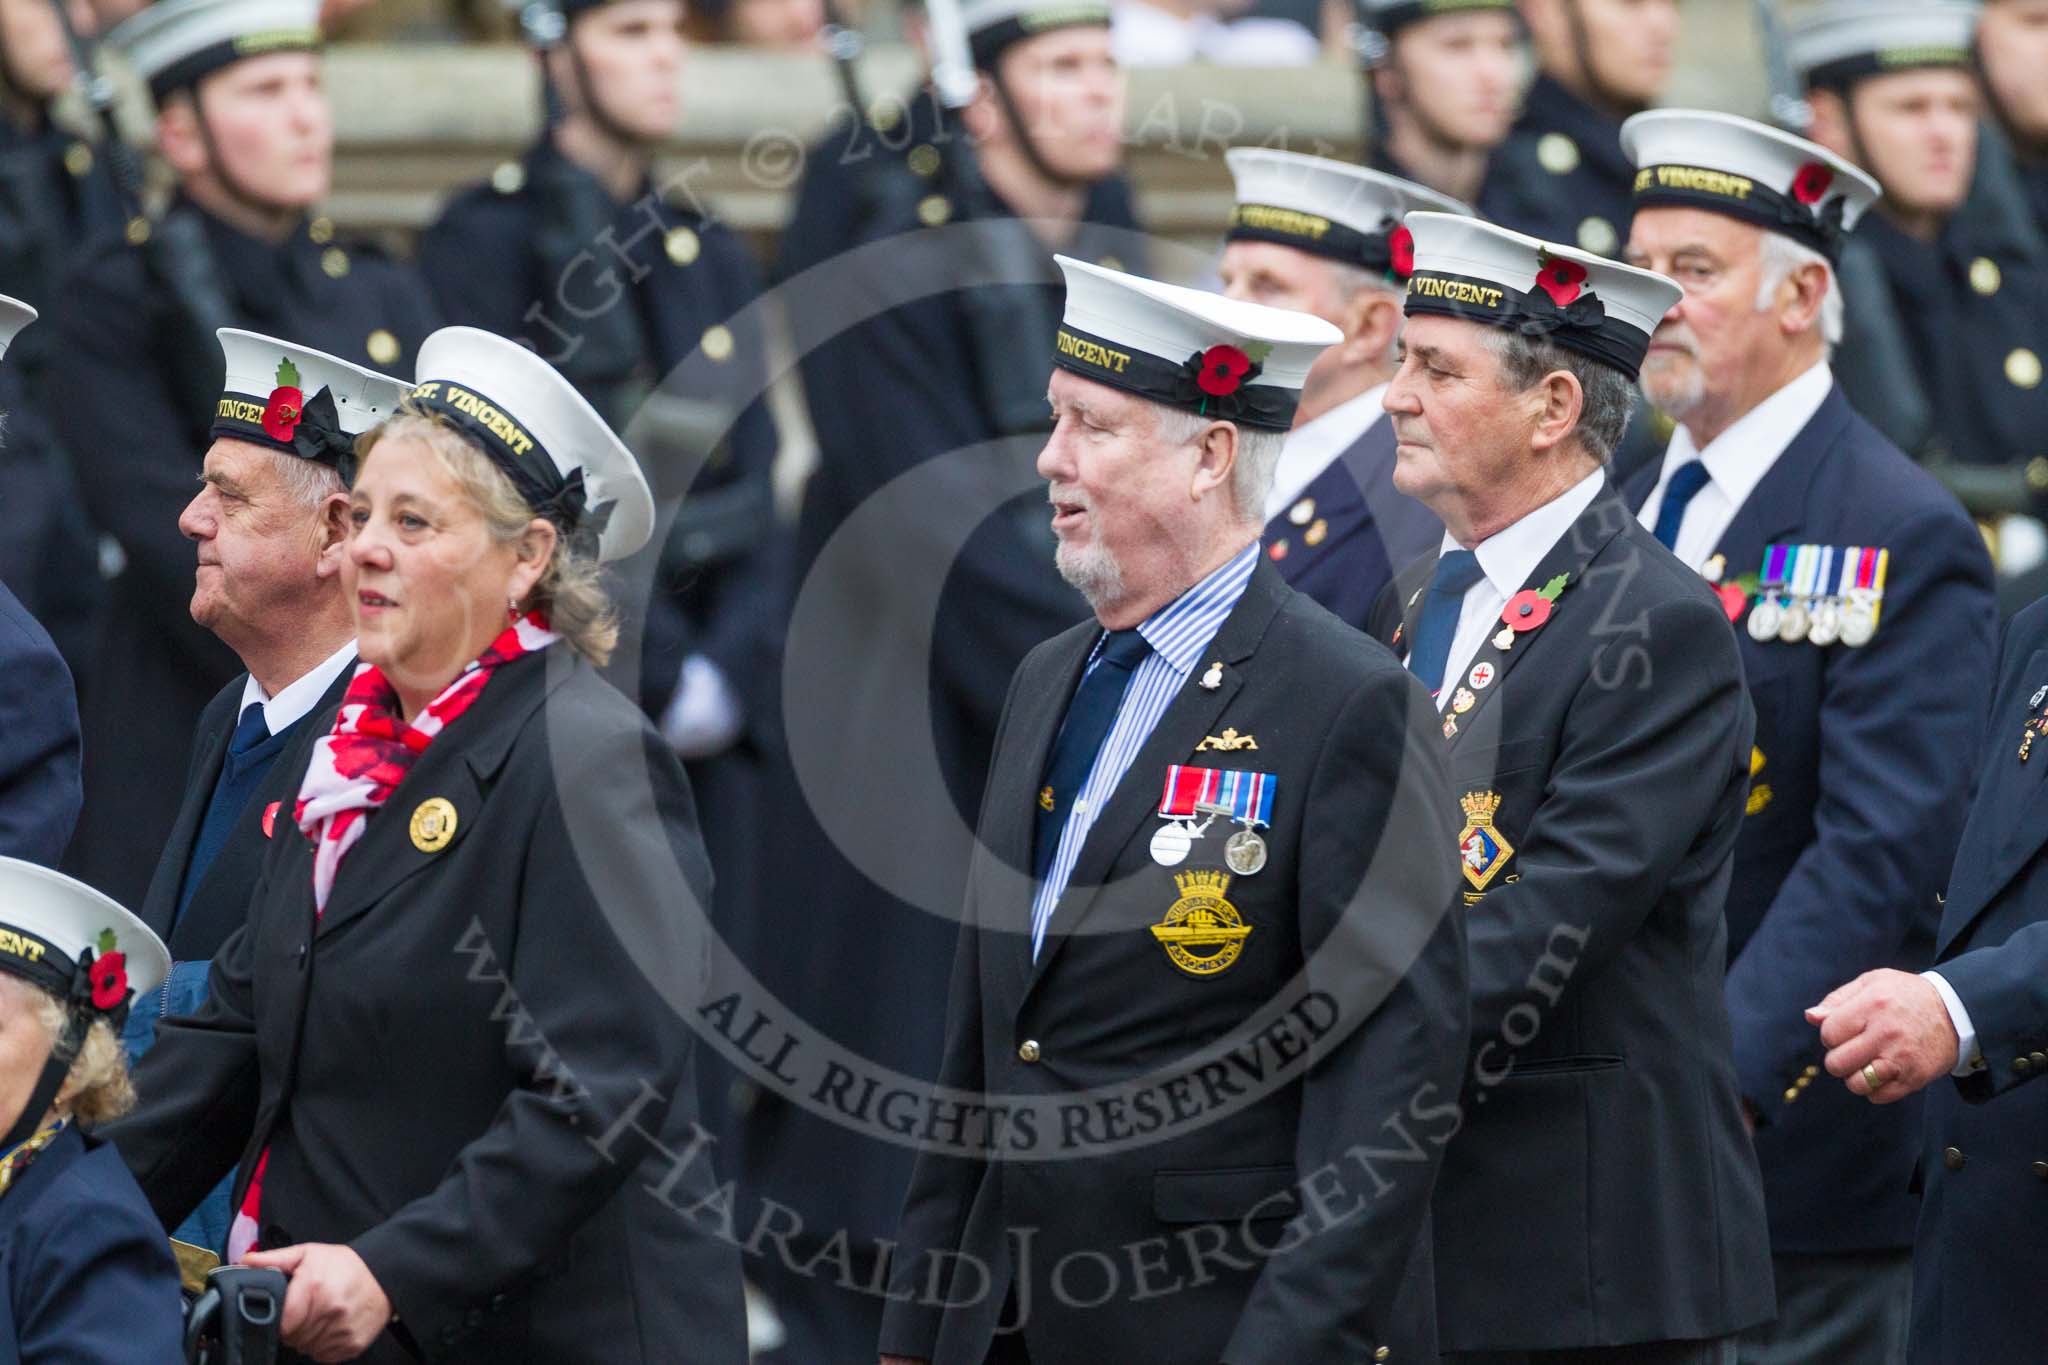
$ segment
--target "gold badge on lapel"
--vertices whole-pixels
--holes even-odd
[[[1197,752],[1213,750],[1224,751],[1247,750],[1257,750],[1259,746],[1253,736],[1248,733],[1242,735],[1233,728],[1227,728],[1219,735],[1205,737],[1197,747]]]
[[[1225,896],[1232,875],[1219,871],[1192,871],[1176,874],[1174,880],[1181,893],[1160,924],[1150,926],[1150,932],[1164,949],[1172,966],[1194,977],[1211,977],[1229,968],[1240,957],[1245,939],[1252,930]]]
[[[412,813],[409,828],[410,836],[415,847],[423,853],[436,853],[451,841],[457,828],[458,818],[455,806],[444,797],[432,797],[422,802]]]
[[[1458,848],[1463,875],[1475,890],[1484,890],[1513,854],[1513,849],[1492,823],[1503,799],[1489,790],[1469,792],[1460,800],[1468,821],[1460,832]]]
[[[1752,785],[1746,801],[1745,816],[1752,816],[1761,812],[1774,799],[1771,784],[1757,781],[1767,762],[1762,750],[1753,745],[1749,769]]]

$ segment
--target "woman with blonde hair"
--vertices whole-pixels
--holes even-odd
[[[107,1365],[159,1365],[182,1358],[178,1273],[163,1231],[119,1157],[91,1131],[135,1102],[118,1030],[135,996],[155,990],[169,970],[169,954],[146,926],[109,898],[60,873],[15,858],[0,858],[0,1125],[0,1254],[6,1293],[0,1300],[0,1365],[90,1361]]]
[[[632,703],[598,676],[618,629],[597,564],[637,550],[653,530],[653,500],[629,451],[566,381],[530,351],[486,332],[449,327],[421,346],[418,384],[395,418],[359,438],[343,583],[355,613],[361,662],[290,806],[277,812],[249,922],[215,959],[209,1004],[194,1018],[166,1021],[139,1074],[146,1104],[115,1136],[160,1216],[174,1220],[240,1157],[229,1256],[292,1276],[281,1323],[284,1344],[318,1361],[741,1363],[746,1356],[737,1253],[689,1216],[718,1198],[694,1109],[689,1012],[699,1004],[708,874],[686,778]]]

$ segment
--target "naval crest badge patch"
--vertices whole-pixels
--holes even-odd
[[[1228,969],[1239,959],[1245,940],[1252,930],[1225,896],[1231,880],[1230,873],[1208,870],[1177,873],[1173,879],[1182,894],[1167,911],[1163,922],[1149,927],[1153,937],[1161,944],[1173,966],[1192,977],[1212,977]]]
[[[1474,889],[1483,891],[1513,855],[1514,849],[1492,824],[1503,798],[1491,791],[1473,791],[1462,797],[1460,801],[1468,821],[1460,832],[1458,848],[1463,875]]]

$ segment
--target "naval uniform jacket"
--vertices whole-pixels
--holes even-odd
[[[1739,1110],[1723,991],[1726,933],[1722,914],[1746,792],[1754,720],[1734,639],[1714,595],[1644,529],[1610,488],[1599,494],[1526,580],[1530,590],[1569,576],[1547,620],[1502,651],[1488,639],[1456,680],[1443,717],[1458,724],[1447,745],[1465,858],[1473,1049],[1464,1091],[1466,1123],[1447,1150],[1434,1204],[1439,1325],[1445,1351],[1573,1349],[1726,1335],[1771,1317],[1775,1305],[1759,1170]],[[1382,602],[1374,634],[1412,640],[1432,557],[1409,568]],[[1470,668],[1492,668],[1487,686],[1469,689]],[[1463,714],[1455,710],[1460,685],[1476,698]]]
[[[1365,629],[1378,597],[1395,572],[1440,542],[1443,525],[1422,503],[1399,492],[1392,484],[1396,442],[1391,420],[1381,416],[1369,426],[1268,523],[1262,538],[1266,552],[1287,582],[1356,629]]]
[[[50,318],[54,345],[42,392],[43,409],[73,463],[96,527],[120,543],[125,567],[111,583],[92,674],[106,681],[83,697],[86,804],[65,869],[129,906],[143,900],[152,867],[176,816],[194,725],[214,693],[241,669],[232,651],[189,617],[197,559],[177,520],[196,492],[213,412],[188,408],[165,355],[172,299],[133,247],[116,236],[79,255]],[[171,212],[198,216],[237,325],[296,342],[378,371],[405,376],[435,318],[411,269],[370,251],[336,245],[325,218],[302,224],[282,245],[251,238],[187,202]]]
[[[706,1155],[690,1151],[694,1110],[689,1022],[702,970],[701,905],[709,880],[688,786],[672,756],[631,704],[563,645],[504,664],[475,703],[424,751],[342,863],[323,917],[314,918],[311,844],[287,818],[277,821],[248,922],[214,959],[208,1001],[196,1016],[165,1020],[136,1077],[145,1105],[110,1131],[165,1224],[173,1227],[240,1157],[236,1208],[265,1149],[259,1244],[345,1243],[357,1250],[400,1316],[364,1359],[569,1365],[588,1361],[738,1365],[746,1353],[736,1254],[682,1214],[712,1187]],[[420,836],[419,808],[444,800],[441,847]]]
[[[332,716],[355,673],[355,659],[350,659],[313,707],[290,728],[291,735],[245,806],[200,881],[182,918],[176,913],[188,866],[240,715],[247,674],[232,679],[203,711],[194,738],[181,804],[138,914],[179,961],[209,960],[244,922],[276,819],[290,825],[290,810],[307,770],[312,744],[329,731]]]
[[[941,1084],[987,1102],[1081,1096],[1080,1117],[1047,1124],[986,1160],[930,1151],[919,1158],[902,1221],[892,1294],[931,1293],[886,1307],[881,1350],[950,1365],[981,1365],[1006,1302],[1036,1362],[1295,1364],[1306,1361],[1435,1360],[1424,1229],[1431,1175],[1457,1120],[1453,1099],[1465,1041],[1463,940],[1453,902],[1449,800],[1426,696],[1394,658],[1292,590],[1262,561],[1202,658],[1220,665],[1213,689],[1191,674],[1110,796],[1082,847],[1035,964],[1031,952],[1031,850],[1041,772],[1100,628],[1085,623],[1036,648],[1020,667],[1003,716],[953,975]],[[1264,772],[1277,780],[1264,870],[1227,879],[1222,895],[1251,928],[1237,961],[1208,977],[1184,974],[1151,932],[1186,892],[1178,877],[1222,870],[1223,829],[1210,829],[1178,868],[1158,865],[1148,851],[1167,767],[1176,763]],[[1260,1096],[1230,1097],[1277,1057],[1250,1029],[1268,1003],[1293,1006],[1307,990],[1327,990],[1344,1033],[1315,1064]],[[1097,1105],[1085,1092],[1159,1074],[1181,1079]],[[1220,1042],[1238,1051],[1211,1074],[1230,1090],[1205,1091],[1202,1050]],[[1258,746],[1221,752],[1197,747],[1232,728]],[[1117,1150],[1095,1145],[1132,1131],[1151,1140]],[[992,1271],[985,1293],[955,1255]]]
[[[2048,1298],[2041,1295],[2041,1222],[2048,1209],[2048,1087],[2037,1082],[2048,1070],[2048,772],[2038,742],[2025,763],[2017,757],[2024,723],[2043,714],[2037,697],[2048,682],[2048,600],[2026,608],[2006,627],[1991,710],[1975,753],[1977,785],[1956,856],[1938,932],[1936,967],[1969,1014],[1983,1065],[1962,1079],[1938,1080],[1929,1087],[1922,1165],[1923,1193],[1916,1239],[1911,1360],[1920,1365],[2037,1360],[2048,1337]]]
[[[178,1271],[162,1228],[112,1146],[81,1132],[74,1122],[59,1133],[0,1198],[0,1270],[5,1292],[0,1299],[0,1365],[166,1365],[183,1359]]]
[[[71,673],[48,634],[0,582],[0,842],[0,854],[54,867],[72,835],[81,805],[79,717]]]
[[[1836,387],[1754,487],[1715,548],[1727,582],[1759,570],[1767,545],[1785,543],[1889,548],[1880,628],[1865,647],[1754,641],[1737,618],[1736,636],[1757,721],[1750,795],[1737,844],[1727,909],[1730,965],[1727,990],[1740,1089],[1761,1116],[1756,1141],[1776,1252],[1815,1253],[1908,1247],[1918,1206],[1908,1186],[1918,1150],[1922,1107],[1916,1099],[1875,1107],[1824,1076],[1824,1049],[1802,1011],[1842,981],[1879,966],[1918,971],[1930,962],[1936,907],[1966,809],[1982,703],[1969,682],[1992,673],[1994,617],[1990,565],[1981,536],[1953,498],[1856,413]],[[1658,481],[1655,467],[1631,482],[1628,501],[1639,508]]]
[[[1602,255],[1618,256],[1625,241],[1632,212],[1631,194],[1636,169],[1620,146],[1620,121],[1582,102],[1551,76],[1539,72],[1525,96],[1522,111],[1506,139],[1493,152],[1477,207],[1484,217],[1516,231]]]

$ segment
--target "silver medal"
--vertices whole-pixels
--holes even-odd
[[[1834,644],[1842,635],[1843,613],[1838,602],[1832,598],[1824,601],[1815,609],[1807,639],[1816,646],[1828,646]]]
[[[1853,647],[1860,647],[1870,642],[1875,630],[1875,613],[1865,604],[1854,604],[1845,614],[1842,622],[1840,635],[1841,643]]]
[[[1193,839],[1186,825],[1178,821],[1170,821],[1155,832],[1150,843],[1150,853],[1154,861],[1162,866],[1171,867],[1180,864],[1188,855],[1192,847]]]
[[[1750,611],[1747,622],[1747,630],[1752,639],[1760,643],[1776,637],[1784,613],[1773,598],[1760,598]]]
[[[1785,643],[1795,643],[1805,639],[1810,623],[1810,612],[1803,601],[1793,601],[1784,611],[1782,619],[1779,624],[1778,639]]]
[[[1232,834],[1225,844],[1225,862],[1233,873],[1243,876],[1256,875],[1267,863],[1267,847],[1265,842],[1254,830],[1247,828]]]

